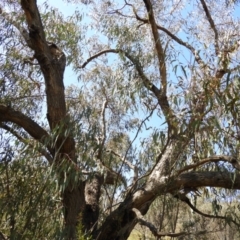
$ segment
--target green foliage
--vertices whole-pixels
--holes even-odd
[[[149,17],[143,1],[113,1],[105,0],[75,1],[81,10],[73,12],[71,16],[64,16],[61,9],[52,8],[47,1],[39,7],[46,40],[55,44],[64,52],[67,58],[67,66],[64,80],[67,115],[65,120],[60,119],[57,128],[51,129],[46,114],[46,89],[50,87],[44,80],[43,68],[49,66],[40,66],[23,37],[22,30],[29,30],[26,26],[25,16],[18,1],[4,0],[0,7],[0,56],[0,104],[21,112],[30,118],[49,134],[45,139],[37,140],[16,124],[5,121],[0,122],[0,135],[2,143],[0,154],[0,232],[11,239],[61,239],[64,224],[62,208],[62,194],[68,186],[75,187],[79,181],[91,181],[96,172],[101,173],[104,182],[110,172],[115,180],[110,184],[104,184],[101,189],[99,226],[124,200],[131,190],[140,191],[171,139],[184,142],[173,156],[174,164],[170,165],[172,177],[178,171],[192,164],[197,164],[187,171],[233,173],[233,182],[237,172],[230,163],[214,161],[196,165],[202,160],[215,155],[227,155],[239,159],[240,145],[239,128],[240,124],[239,31],[239,19],[234,17],[234,5],[239,1],[206,1],[215,24],[211,23],[200,1],[152,1],[159,38],[154,39]],[[159,231],[169,232],[188,231],[187,239],[215,239],[217,232],[209,233],[215,228],[221,233],[228,230],[234,236],[239,237],[239,230],[230,223],[232,219],[239,223],[238,192],[212,188],[203,188],[203,198],[187,195],[195,205],[210,214],[226,216],[226,221],[218,220],[206,220],[191,211],[173,197],[174,193],[170,191],[171,195],[160,196],[152,205],[147,218],[156,225]],[[69,148],[75,155],[73,160],[67,154],[60,152],[60,148],[70,136],[74,143]],[[84,230],[84,226],[79,223],[77,231],[79,240],[92,240]],[[160,57],[156,47],[160,43],[163,53]],[[50,155],[54,158],[46,164],[44,156]],[[166,77],[162,67],[163,61],[166,66]],[[61,162],[55,165],[60,154]],[[216,75],[226,73],[219,79]],[[228,201],[234,199],[231,205]]]
[[[56,184],[56,176],[47,165],[42,158],[30,158],[26,154],[22,154],[17,157],[5,158],[10,154],[9,150],[8,152],[2,152],[0,166],[0,187],[1,191],[0,198],[0,228],[2,233],[12,239],[42,239],[46,238],[50,239],[54,239],[60,234],[63,220],[62,215],[60,194]]]
[[[79,223],[77,227],[77,239],[80,240],[92,240],[92,237],[88,234],[84,232],[84,229],[80,222]]]

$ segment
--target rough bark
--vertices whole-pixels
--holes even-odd
[[[62,129],[59,132],[55,146],[55,153],[54,157],[56,166],[57,166],[66,160],[70,164],[76,162],[75,142],[69,129],[71,125],[67,115],[64,90],[63,75],[65,69],[66,59],[65,54],[54,44],[48,44],[45,35],[39,12],[35,0],[22,0],[21,5],[25,13],[29,34],[29,47],[31,47],[34,52],[34,56],[37,60],[39,64],[44,77],[47,102],[47,117],[49,124],[51,130]],[[84,209],[85,205],[83,182],[75,183],[71,178],[69,173],[69,181],[63,193],[63,201],[65,212],[66,238],[73,239],[75,238],[75,230],[80,211]],[[63,172],[59,172],[60,181],[64,174]]]
[[[215,172],[190,172],[182,174],[176,178],[170,179],[166,182],[164,181],[156,186],[154,191],[147,190],[148,186],[139,189],[134,193],[126,199],[121,204],[106,220],[99,230],[98,235],[96,239],[101,240],[109,240],[113,239],[118,240],[126,240],[130,234],[137,222],[136,220],[136,216],[132,210],[135,208],[139,210],[143,216],[148,212],[148,208],[157,196],[164,194],[176,192],[183,187],[206,187],[204,186],[220,187],[228,189],[240,189],[240,174],[236,175],[227,173]]]

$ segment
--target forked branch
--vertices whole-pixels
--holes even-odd
[[[166,92],[164,90],[162,93],[162,90],[158,89],[155,84],[153,84],[145,74],[143,70],[143,68],[140,62],[130,54],[120,49],[108,49],[100,52],[92,56],[85,61],[79,68],[83,68],[87,66],[90,62],[102,55],[108,53],[113,53],[122,54],[132,62],[136,69],[142,81],[145,88],[146,88],[153,93],[156,97],[165,117],[168,124],[171,129],[175,129],[176,127],[176,117],[174,113],[170,107],[167,97],[164,93]]]
[[[164,32],[175,41],[179,44],[185,47],[190,50],[195,58],[196,61],[202,69],[205,69],[207,65],[206,64],[202,59],[199,54],[197,50],[192,46],[186,42],[185,42],[178,37],[172,33],[167,29],[163,27],[158,24],[156,24],[157,29],[158,29]],[[138,15],[136,10],[133,7],[133,9],[136,19],[144,23],[149,24],[149,22],[148,20],[143,18]]]

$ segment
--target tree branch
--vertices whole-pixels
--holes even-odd
[[[160,195],[168,193],[172,193],[177,192],[184,187],[201,187],[205,186],[216,187],[221,187],[231,189],[240,189],[240,174],[227,173],[219,172],[194,172],[189,173],[184,173],[174,178],[158,176],[157,181],[153,182],[148,182],[143,186],[139,187],[133,192],[127,195],[124,201],[108,216],[103,224],[99,229],[97,233],[99,234],[99,239],[104,239],[107,233],[110,239],[116,239],[116,236],[120,238],[124,233],[128,234],[132,229],[135,225],[136,221],[136,214],[131,214],[133,207],[140,211],[142,215],[146,214],[152,202]],[[117,233],[111,231],[112,228],[118,226],[119,223],[121,227]],[[133,226],[130,229],[125,226],[129,225]]]
[[[29,30],[29,37],[32,44],[32,48],[35,50],[36,54],[41,54],[44,52],[48,53],[50,56],[48,46],[46,41],[42,23],[39,12],[37,7],[36,0],[21,0],[21,5],[23,10],[24,10]]]
[[[207,163],[213,162],[217,162],[221,161],[230,163],[235,168],[238,170],[240,170],[240,165],[236,158],[230,156],[222,155],[216,155],[218,156],[214,156],[207,158],[203,159],[200,161],[194,164],[189,165],[181,169],[182,170],[177,171],[176,175],[178,175],[186,171],[197,167],[203,165]]]
[[[141,64],[135,58],[128,53],[120,49],[106,49],[108,50],[104,50],[94,55],[85,61],[80,68],[82,68],[86,67],[86,65],[96,58],[97,58],[102,55],[107,53],[111,53],[124,54],[134,65],[140,77],[142,78],[144,86],[149,90],[154,93],[154,95],[158,98],[160,94],[160,90],[152,83],[151,82],[144,73]]]
[[[26,139],[24,138],[17,132],[12,128],[6,125],[7,124],[2,124],[0,121],[0,128],[1,128],[9,132],[14,136],[20,141],[34,149],[38,149],[36,150],[43,155],[48,161],[51,165],[53,161],[53,160],[52,156],[44,149],[41,146],[40,148],[38,147],[36,148],[33,143],[30,142],[30,139]]]
[[[200,0],[201,3],[205,12],[206,16],[213,31],[215,36],[215,52],[217,56],[219,53],[218,37],[218,32],[216,28],[215,24],[213,20],[206,4],[204,0]]]
[[[98,158],[102,161],[103,161],[102,156],[103,151],[106,139],[106,121],[105,114],[108,102],[106,99],[103,104],[101,112],[102,124],[102,140],[100,144],[100,146],[98,150]]]
[[[65,68],[66,62],[66,58],[64,53],[54,44],[48,44],[46,40],[44,30],[41,19],[36,2],[36,0],[21,0],[21,5],[26,17],[29,33],[27,31],[23,34],[28,35],[29,39],[28,44],[30,43],[31,47],[35,52],[34,57],[37,59],[44,77],[46,90],[47,104],[47,109],[48,113],[47,118],[51,129],[54,129],[62,120],[66,118],[66,107],[64,91],[63,76]]]
[[[221,219],[226,221],[226,220],[231,222],[235,224],[235,225],[239,227],[240,225],[240,224],[236,222],[236,221],[231,218],[231,216],[224,216],[212,215],[204,213],[196,208],[191,202],[187,196],[185,195],[181,195],[177,194],[179,195],[174,196],[184,202],[195,212],[205,217],[210,218]]]
[[[173,181],[169,180],[168,191],[175,191],[184,187],[189,188],[210,187],[217,187],[229,189],[240,189],[240,174],[238,174],[227,172],[207,172],[201,171],[203,172],[193,172],[183,173],[176,177],[173,177],[172,180]]]
[[[203,70],[205,69],[207,65],[205,63],[201,58],[197,50],[192,46],[186,42],[185,42],[182,40],[165,28],[157,24],[156,23],[157,28],[162,31],[164,32],[175,41],[179,44],[185,47],[191,51],[194,56],[196,61]],[[135,9],[133,7],[133,11],[135,15],[136,19],[144,23],[149,24],[149,21],[146,19],[140,17],[137,13]]]
[[[35,122],[30,118],[23,114],[19,111],[13,110],[11,107],[0,104],[0,122],[8,122],[8,121],[16,124],[21,127],[27,132],[35,139],[43,144],[45,144],[44,140],[49,137],[48,133],[41,127]],[[53,148],[52,150],[50,146],[48,146],[48,150],[53,154]]]
[[[150,0],[143,0],[145,4],[148,14],[149,21],[152,31],[153,36],[158,59],[159,63],[159,68],[161,79],[161,95],[166,96],[167,92],[167,74],[165,60],[165,53],[162,46],[160,37],[158,31],[157,25],[155,19],[153,10],[152,5]]]
[[[183,173],[178,176],[167,177],[167,176],[161,175],[158,165],[157,169],[153,171],[146,183],[144,188],[140,188],[134,193],[133,198],[134,205],[140,210],[139,207],[149,201],[153,201],[160,194],[172,193],[177,192],[181,189],[188,188],[213,187],[217,187],[221,188],[230,189],[240,190],[240,174],[231,173],[227,172],[193,172]]]
[[[80,68],[84,68],[89,63],[93,60],[102,55],[107,53],[111,53],[124,54],[134,65],[137,71],[143,82],[143,85],[156,96],[156,97],[165,117],[169,127],[173,129],[177,127],[175,123],[176,117],[169,104],[166,95],[162,94],[160,90],[151,82],[145,74],[141,65],[140,62],[128,53],[120,49],[108,49],[100,52],[92,56],[85,61],[80,67]]]
[[[151,27],[154,41],[158,59],[159,63],[159,69],[161,81],[161,85],[160,92],[158,95],[158,101],[161,102],[160,106],[167,120],[169,127],[169,132],[173,131],[173,133],[177,132],[178,126],[177,120],[170,106],[167,96],[167,73],[165,59],[165,52],[162,46],[162,45],[157,25],[155,20],[154,13],[151,2],[151,0],[143,0],[148,13],[148,21]]]
[[[191,234],[187,232],[173,233],[164,233],[158,232],[157,228],[151,223],[146,220],[145,219],[139,210],[135,208],[134,208],[131,210],[135,213],[137,222],[141,223],[140,224],[145,226],[149,228],[149,229],[155,237],[162,237],[166,236],[173,237],[179,237],[184,235],[188,235]]]

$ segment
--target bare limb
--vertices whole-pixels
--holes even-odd
[[[42,148],[37,147],[37,148],[35,147],[33,143],[30,142],[30,139],[26,139],[24,138],[17,132],[12,128],[6,125],[7,124],[2,124],[0,121],[0,128],[1,128],[9,132],[13,135],[20,141],[34,149],[36,148],[39,153],[41,153],[41,155],[42,155],[47,159],[50,164],[53,162],[53,158],[52,157],[45,149],[41,147]]]
[[[44,30],[40,16],[37,6],[36,1],[32,0],[31,1],[27,0],[21,0],[21,5],[23,10],[24,10],[29,30],[29,37],[36,54],[41,53],[45,50],[47,52],[49,52],[47,42],[46,42]]]
[[[200,161],[194,164],[189,165],[185,167],[178,171],[176,175],[178,175],[188,170],[193,169],[200,166],[205,164],[208,163],[213,162],[217,162],[221,161],[230,163],[235,168],[238,170],[240,170],[240,165],[236,158],[230,156],[224,155],[216,155],[218,156],[214,156],[207,158],[203,159]]]
[[[92,56],[85,61],[79,68],[85,68],[88,63],[89,63],[93,60],[104,54],[109,53],[119,53],[123,52],[119,49],[106,49],[108,50],[104,50]]]
[[[159,63],[159,68],[161,79],[161,95],[166,96],[167,92],[167,74],[165,60],[165,53],[161,43],[161,40],[158,31],[157,25],[155,19],[153,10],[152,5],[150,0],[143,0],[144,2],[148,13],[149,23],[151,26],[153,36],[158,59]]]
[[[151,0],[143,0],[144,3],[148,13],[148,21],[151,27],[152,32],[158,59],[159,63],[159,69],[161,81],[161,85],[160,92],[158,95],[158,99],[159,103],[161,102],[160,106],[167,120],[169,127],[169,133],[171,134],[175,134],[175,133],[179,127],[178,126],[177,120],[170,106],[167,95],[167,72],[165,58],[165,52],[162,46],[161,39],[158,30],[154,15],[154,12],[152,6]]]
[[[135,213],[137,222],[141,223],[140,224],[145,226],[149,228],[149,229],[155,237],[162,237],[166,236],[173,237],[179,237],[184,235],[188,235],[191,234],[187,232],[171,233],[164,233],[158,232],[157,228],[151,223],[146,220],[145,219],[139,210],[135,208],[134,208],[131,210]]]
[[[83,68],[89,63],[93,60],[102,55],[108,53],[113,53],[124,54],[134,65],[137,71],[143,82],[143,85],[150,91],[155,95],[162,110],[168,124],[171,130],[176,128],[177,126],[176,121],[176,117],[170,106],[166,95],[162,94],[161,90],[158,89],[149,79],[145,74],[141,65],[139,61],[128,53],[120,49],[108,49],[100,52],[94,55],[85,61],[80,68]]]
[[[160,94],[160,90],[152,83],[151,82],[144,73],[141,65],[138,61],[137,59],[136,59],[128,53],[120,49],[108,49],[100,52],[87,59],[80,67],[81,68],[83,68],[89,63],[93,60],[104,54],[108,53],[112,53],[123,54],[134,64],[139,75],[142,78],[144,86],[149,90],[154,93],[154,95],[158,98]]]
[[[168,188],[169,192],[173,192],[184,187],[189,188],[210,187],[216,187],[230,189],[240,189],[240,174],[238,174],[227,172],[218,172],[220,171],[214,172],[201,171],[199,172],[191,172],[183,173],[176,177],[173,177],[173,180],[169,182]]]
[[[107,219],[99,229],[97,233],[98,233],[99,239],[104,239],[107,233],[110,239],[116,239],[116,236],[120,239],[123,233],[129,230],[122,227],[116,235],[116,232],[112,233],[110,228],[118,226],[118,224],[131,224],[131,226],[135,226],[134,221],[136,221],[136,214],[131,214],[133,208],[138,209],[142,215],[146,214],[151,204],[158,196],[163,194],[176,192],[184,186],[188,187],[197,187],[210,186],[221,187],[231,189],[240,189],[240,174],[236,174],[220,172],[192,172],[188,173],[184,173],[172,179],[169,177],[155,176],[158,177],[154,182],[147,182],[144,186],[140,187],[130,194],[127,195],[125,199],[107,218]]]
[[[0,122],[7,122],[9,121],[16,124],[21,127],[27,132],[35,139],[43,144],[44,144],[44,139],[49,138],[49,136],[47,132],[29,117],[25,115],[19,111],[13,110],[10,106],[6,106],[2,104],[0,104]],[[53,154],[53,151],[50,146],[48,146],[48,150]]]
[[[138,189],[132,198],[136,201],[135,206],[139,206],[140,203],[144,203],[144,201],[153,201],[160,194],[173,193],[177,192],[181,189],[187,188],[196,189],[203,187],[216,187],[228,189],[240,190],[240,174],[238,174],[227,172],[210,172],[206,171],[196,172],[191,172],[183,173],[178,176],[174,176],[170,177],[162,176],[154,171],[152,172],[154,173],[149,176],[152,177],[148,179],[143,189]],[[161,171],[157,169],[156,171]]]
[[[179,44],[185,47],[191,51],[194,56],[196,61],[203,70],[207,67],[206,63],[203,61],[198,52],[195,48],[186,42],[185,42],[179,38],[175,35],[173,34],[167,29],[157,24],[156,23],[157,28],[162,31],[164,32],[175,41]],[[133,7],[133,9],[136,19],[144,23],[149,24],[149,21],[146,19],[140,17],[137,13],[135,9]]]
[[[215,52],[217,56],[219,53],[218,37],[218,32],[216,28],[215,24],[212,18],[207,6],[205,2],[205,0],[200,0],[201,3],[205,12],[206,16],[213,31],[215,36]]]

